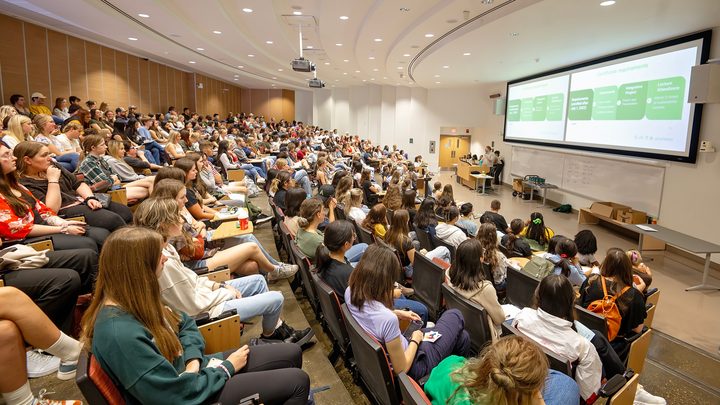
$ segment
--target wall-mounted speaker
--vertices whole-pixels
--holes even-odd
[[[714,63],[712,64],[705,64],[692,67],[688,100],[689,103],[720,103],[720,64]]]
[[[503,97],[499,97],[501,98],[496,98],[494,102],[494,114],[497,115],[504,115],[505,113],[506,103],[506,99]]]

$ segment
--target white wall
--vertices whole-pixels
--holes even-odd
[[[305,90],[294,90],[295,98],[295,120],[300,121],[306,123],[314,123],[313,104],[313,92]]]

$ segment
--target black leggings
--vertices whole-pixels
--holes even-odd
[[[130,209],[126,206],[111,201],[108,209],[102,208],[94,211],[84,204],[77,205],[60,210],[59,213],[67,217],[71,217],[83,215],[87,224],[94,227],[100,227],[106,229],[111,232],[131,222],[133,217]]]
[[[241,399],[258,393],[262,404],[267,405],[279,404],[298,405],[306,405],[308,401],[310,381],[308,376],[302,369],[302,351],[299,345],[288,343],[277,343],[250,347],[247,365],[228,380],[216,399],[220,404],[237,405]],[[225,352],[224,357],[228,356],[231,352]]]
[[[626,368],[624,363],[620,358],[611,344],[606,337],[596,330],[592,330],[595,335],[590,341],[594,345],[603,365],[603,370],[606,378],[609,379],[617,374],[623,374]]]
[[[52,240],[54,250],[91,249],[97,253],[99,252],[104,241],[109,235],[109,231],[105,229],[91,226],[87,227],[85,235],[55,234],[39,237],[32,237],[27,239],[24,243],[31,243],[48,239]]]

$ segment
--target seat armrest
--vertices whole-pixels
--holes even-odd
[[[209,271],[208,267],[199,267],[201,268],[196,268],[192,270],[198,275],[204,275],[208,273]]]
[[[632,369],[628,369],[622,374],[616,374],[602,385],[598,393],[600,397],[608,398],[612,396],[625,386],[625,384],[636,374]]]

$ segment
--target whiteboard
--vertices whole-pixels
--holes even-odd
[[[651,165],[635,162],[590,156],[555,152],[531,148],[513,147],[511,172],[515,175],[522,176],[529,174],[536,174],[546,178],[548,182],[556,185],[566,192],[582,196],[595,201],[609,201],[621,203],[646,212],[652,216],[659,216],[664,180],[665,167]]]

